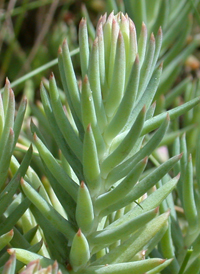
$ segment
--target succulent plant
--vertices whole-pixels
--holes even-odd
[[[191,82],[190,76],[182,81],[180,81],[180,74],[183,74],[183,66],[186,59],[195,51],[193,50],[199,46],[199,40],[198,35],[191,34],[193,23],[193,17],[196,17],[199,1],[187,0],[180,1],[176,0],[172,1],[153,1],[143,0],[139,1],[135,0],[131,1],[123,0],[124,1],[110,0],[106,2],[106,8],[108,12],[114,10],[115,12],[122,11],[127,12],[129,16],[134,22],[136,26],[137,33],[140,33],[142,22],[146,24],[149,37],[152,32],[156,32],[160,25],[164,33],[162,47],[160,52],[159,63],[164,61],[164,66],[158,90],[155,96],[157,103],[157,113],[163,109],[168,109],[170,105],[177,96],[184,93],[187,87],[188,82]],[[170,92],[170,97],[168,100],[164,100],[164,96],[168,97]]]
[[[60,266],[49,270],[41,270],[41,272],[57,272],[58,267],[63,273],[100,273],[147,274],[159,273],[168,266],[172,274],[177,273],[185,261],[183,255],[178,263],[172,246],[170,226],[171,222],[169,206],[175,218],[175,212],[171,192],[175,188],[180,176],[175,169],[175,177],[168,171],[177,166],[182,156],[182,149],[172,157],[152,170],[146,167],[156,160],[153,155],[164,137],[168,135],[169,123],[198,104],[200,99],[196,98],[168,111],[154,116],[155,106],[154,100],[160,80],[163,65],[156,66],[162,43],[162,31],[160,27],[156,39],[152,33],[148,40],[146,25],[142,25],[141,32],[137,40],[135,25],[130,18],[122,13],[115,15],[111,13],[107,18],[106,14],[100,18],[97,26],[96,35],[90,50],[86,20],[82,18],[79,28],[79,37],[81,72],[81,80],[77,81],[66,39],[59,49],[58,58],[61,78],[67,102],[63,106],[53,73],[50,75],[49,85],[41,83],[41,95],[43,107],[37,108],[41,118],[56,143],[57,155],[59,150],[59,160],[54,154],[40,129],[32,122],[31,127],[35,152],[34,159],[46,176],[43,180],[44,186],[37,177],[39,185],[34,183],[31,175],[35,175],[34,170],[28,177],[28,172],[21,181],[22,192],[31,202],[29,214],[40,227],[40,235],[45,243],[47,249],[40,254],[25,248],[10,248],[8,252],[15,255],[20,262],[26,264],[39,259],[42,267],[46,268],[56,260]],[[39,268],[38,263],[31,263],[23,273],[31,273],[34,267]],[[13,255],[9,264],[14,268],[15,260]],[[15,273],[7,271],[5,265],[3,273]],[[32,228],[29,224],[28,231]]]

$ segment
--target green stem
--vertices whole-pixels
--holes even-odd
[[[29,3],[30,4],[25,7],[24,6],[20,6],[12,10],[10,15],[13,16],[15,16],[25,12],[26,11],[38,8],[42,6],[47,5],[53,2],[53,0],[49,0],[43,1],[37,0],[39,1],[36,1]],[[5,18],[5,14],[2,14],[1,18],[0,16],[0,21],[3,21]]]
[[[31,72],[28,73],[16,80],[11,83],[11,88],[12,88],[20,84],[36,75],[45,70],[57,64],[58,63],[58,59],[57,58],[36,69]],[[78,53],[79,53],[79,48],[77,48],[70,52],[70,56],[72,56]],[[4,88],[0,89],[1,94],[2,93],[4,89],[2,89]]]
[[[182,264],[180,269],[178,273],[179,274],[183,274],[188,262],[191,255],[193,251],[192,249],[188,249]]]

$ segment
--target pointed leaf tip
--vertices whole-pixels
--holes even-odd
[[[170,120],[170,116],[168,112],[167,111],[166,119],[169,123]]]
[[[145,165],[148,161],[148,156],[146,156],[143,160],[143,161]]]
[[[70,263],[68,263],[66,267],[66,268],[69,272],[73,270],[73,269]]]
[[[134,31],[135,33],[135,25],[133,21],[129,18],[129,27],[130,31]]]
[[[171,213],[171,209],[168,209],[166,212],[168,216],[169,217]]]
[[[179,154],[179,159],[181,159],[184,153],[183,152]]]
[[[87,84],[89,81],[88,82],[88,78],[87,74],[86,74],[83,80],[83,83]]]
[[[158,35],[162,35],[162,27],[160,26],[158,30]]]
[[[13,137],[14,133],[14,132],[12,128],[10,128],[10,135],[12,135]]]
[[[179,179],[181,174],[182,173],[177,173],[179,174],[174,178]]]
[[[155,42],[155,37],[152,31],[150,39],[152,42]]]
[[[68,43],[66,38],[65,38],[62,45],[64,47],[68,47]]]
[[[37,136],[35,132],[34,131],[33,136],[34,141],[38,140],[37,139]]]
[[[58,51],[58,55],[62,54],[62,50],[61,46],[59,46]]]
[[[80,237],[81,237],[82,233],[81,229],[79,227],[78,233],[77,231],[77,236]]]
[[[15,252],[13,248],[9,248],[11,249],[7,249],[7,252],[11,255],[15,253]]]
[[[9,87],[9,93],[10,97],[13,97],[14,99],[14,92],[11,87],[10,89]]]
[[[88,124],[87,129],[88,133],[91,129],[91,124],[92,123]]]
[[[142,25],[142,31],[146,31],[147,30],[146,25],[143,20]]]
[[[144,105],[142,109],[143,114],[147,113],[146,112],[146,105]]]
[[[118,37],[118,43],[120,43],[121,44],[123,40],[123,36],[121,30],[119,30]]]
[[[87,21],[85,17],[83,17],[80,22],[79,25],[79,27],[84,27],[82,26],[86,25]]]
[[[93,47],[97,47],[98,46],[98,42],[99,40],[98,36],[94,39],[93,46]]]
[[[42,80],[40,83],[40,91],[44,86],[44,84]]]
[[[20,183],[22,186],[26,183],[25,182],[23,178],[21,178]]]
[[[15,235],[14,234],[14,230],[12,230],[14,229],[10,230],[8,234],[11,236]]]
[[[80,187],[83,188],[85,187],[84,181],[81,181]]]
[[[139,64],[139,54],[137,52],[135,59],[135,63]]]
[[[54,73],[52,71],[50,74],[50,80],[54,78]]]
[[[8,78],[9,77],[6,77],[5,84],[5,85],[9,87],[10,86],[10,82]]]

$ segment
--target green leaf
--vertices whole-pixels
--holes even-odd
[[[129,192],[131,192],[134,186],[137,182],[139,178],[147,163],[147,157],[146,157],[135,166],[127,175],[123,180],[123,181],[119,183],[116,187],[109,191],[99,196],[96,200],[94,204],[95,205],[95,209],[97,209],[100,211],[109,206],[119,201],[124,199]],[[109,188],[108,184],[107,186],[106,184],[107,189]]]
[[[89,124],[91,124],[96,144],[99,157],[100,159],[105,152],[105,144],[101,134],[100,131],[97,120],[94,103],[93,101],[92,92],[90,88],[90,86],[87,75],[86,75],[83,80],[82,87],[81,107],[81,112],[83,125],[85,130],[86,131]]]
[[[146,106],[147,111],[152,103],[153,99],[158,87],[160,80],[162,69],[162,62],[161,64],[154,72],[143,94],[139,96],[138,100],[135,105],[123,130],[124,131],[132,125],[132,124],[135,120],[138,112],[140,112],[143,107]],[[143,130],[142,133],[144,130],[143,128]],[[143,133],[142,134],[143,136]]]
[[[31,211],[33,214],[35,218],[37,223],[41,228],[42,229],[45,236],[45,241],[47,245],[50,252],[51,258],[58,261],[59,263],[63,263],[64,264],[69,257],[69,252],[68,241],[64,235],[53,225],[52,224],[35,206],[31,205]]]
[[[93,99],[95,108],[96,116],[97,116],[98,124],[100,130],[102,133],[107,123],[107,120],[103,103],[102,96],[101,84],[100,73],[99,63],[101,62],[99,54],[100,54],[99,50],[99,44],[100,42],[98,38],[96,38],[93,43],[93,46],[90,55],[90,60],[89,64],[88,77],[92,93],[91,95]],[[84,79],[85,75],[83,75]],[[90,123],[92,122],[91,120]]]
[[[61,46],[58,51],[58,62],[61,79],[65,93],[67,100],[68,105],[69,103],[70,110],[72,114],[73,118],[78,129],[81,137],[82,135],[83,137],[83,131],[84,133],[83,127],[81,123],[81,118],[77,116],[76,112],[72,103],[72,102],[69,91],[68,87],[67,80],[65,73],[64,63],[62,51]]]
[[[154,68],[153,67],[152,68],[153,64],[155,49],[155,38],[152,32],[150,39],[150,42],[147,53],[146,53],[144,61],[140,71],[140,81],[138,91],[138,98],[140,98],[142,97],[145,90],[148,84],[150,77],[151,79],[152,72]]]
[[[141,207],[136,206],[132,209],[126,214],[111,224],[109,226],[110,229],[114,228],[119,225],[120,225],[125,222],[127,222],[131,220],[137,216],[145,212],[153,209],[159,206],[162,202],[172,191],[175,188],[178,181],[180,177],[180,175],[178,175],[167,183],[162,186],[155,191],[140,203],[141,205]]]
[[[40,263],[42,267],[47,267],[54,264],[54,261],[50,259],[49,259],[37,254],[30,251],[18,248],[12,248],[8,250],[8,253],[11,254],[15,253],[16,255],[17,260],[18,260],[26,264],[30,263],[31,261],[40,260]],[[66,269],[66,268],[61,265],[59,265],[59,267],[61,270],[63,274],[69,274],[69,273]]]
[[[44,169],[45,167],[45,172],[50,184],[50,186],[53,190],[60,203],[65,211],[69,220],[73,223],[75,223],[75,212],[76,204],[72,197],[67,193],[69,192],[66,191],[52,174],[51,172],[45,164],[43,161]]]
[[[116,53],[115,62],[113,70],[112,79],[110,90],[107,97],[106,96],[105,108],[106,114],[110,120],[110,118],[111,118],[118,107],[124,93],[125,77],[125,53],[124,40],[121,31],[119,31],[119,36],[118,34]]]
[[[38,225],[37,225],[24,234],[24,238],[29,242],[31,242],[33,239],[38,229]]]
[[[138,199],[146,192],[157,183],[159,179],[160,179],[174,166],[176,162],[180,160],[180,157],[183,155],[179,155],[173,157],[159,167],[158,168],[143,179],[136,185],[133,188],[125,197],[116,203],[114,203],[111,205],[106,207],[101,213],[104,216],[120,208],[125,206]]]
[[[39,210],[55,227],[59,230],[70,240],[72,240],[75,233],[74,228],[70,222],[65,219],[48,203],[40,196],[38,192],[31,187],[28,183],[23,180],[21,182],[21,186],[25,194],[29,199]]]
[[[38,137],[34,133],[34,143],[36,146],[42,159],[47,166],[48,168],[51,172],[54,177],[55,175],[58,181],[65,190],[69,193],[72,198],[76,201],[77,197],[77,195],[78,185],[72,180],[58,163],[51,153],[50,152],[44,145]]]
[[[68,90],[71,101],[77,115],[79,119],[81,118],[80,107],[80,95],[76,78],[71,59],[69,50],[67,42],[65,39],[62,45],[62,52],[60,52],[60,56],[62,56],[64,72],[65,74],[67,85]]]
[[[19,135],[22,125],[24,118],[25,113],[27,104],[27,99],[24,98],[21,103],[17,112],[17,113],[14,124],[13,128],[14,132],[14,137],[15,135],[14,141],[14,145],[15,145],[19,136]]]
[[[75,235],[73,239],[71,248],[70,253],[70,263],[72,267],[75,272],[80,269],[84,267],[90,258],[90,254],[89,247],[87,240],[84,235],[81,231],[81,229],[79,229],[77,233]]]
[[[188,222],[189,227],[188,228],[189,239],[186,238],[188,241],[186,241],[188,245],[192,244],[191,234],[192,234],[196,231],[197,233],[199,223],[198,220],[198,214],[195,202],[194,195],[194,190],[193,183],[194,185],[193,178],[193,172],[192,157],[190,154],[186,168],[185,177],[184,175],[183,183],[182,188],[183,186],[183,193],[182,191],[183,197],[183,205],[185,216]]]
[[[64,112],[60,99],[60,97],[58,91],[53,73],[52,73],[50,77],[49,84],[49,88],[52,106],[54,112],[55,118],[60,129],[66,141],[72,150],[80,161],[82,160],[82,144],[76,133],[70,123],[67,117]]]
[[[0,251],[10,242],[13,237],[13,232],[14,234],[13,230],[10,230],[10,231],[0,236]]]
[[[79,39],[80,55],[80,59],[82,75],[84,76],[88,73],[89,57],[89,50],[88,37],[87,22],[85,18],[82,18],[82,19],[79,24]]]
[[[3,221],[1,221],[0,226],[0,235],[7,232],[8,231],[13,228],[13,227],[24,213],[30,205],[31,204],[29,200],[26,198],[25,198],[13,212]],[[9,203],[6,204],[9,205]],[[3,202],[2,205],[3,207]]]
[[[14,132],[12,128],[10,128],[10,131],[8,136],[7,137],[6,143],[4,144],[3,151],[1,151],[0,166],[0,175],[1,179],[0,184],[0,189],[2,188],[6,180],[8,172],[10,161],[12,154],[14,146]],[[1,139],[0,143],[1,145],[1,141],[2,141]]]
[[[200,256],[198,256],[186,269],[184,272],[184,274],[191,274],[189,273],[197,274],[199,273],[200,265]]]
[[[123,163],[114,168],[109,174],[107,178],[107,184],[111,185],[127,175],[137,163],[147,156],[151,154],[158,146],[160,142],[165,134],[168,128],[169,122],[169,116],[167,116],[165,120],[163,122],[161,126],[154,134],[150,140],[137,152],[131,157],[123,162]]]
[[[163,227],[167,225],[167,221],[169,216],[169,212],[167,212],[155,218],[151,221],[141,230],[135,234],[134,234],[130,237],[118,247],[112,250],[107,254],[94,262],[92,265],[98,265],[107,263],[108,264],[113,264],[117,263],[126,262],[136,254],[149,242],[151,238],[155,236],[160,230]],[[142,260],[143,263],[146,262]]]
[[[146,51],[147,37],[147,29],[145,24],[143,21],[140,34],[138,44],[138,52],[140,61],[140,65],[141,67],[144,61]],[[144,5],[144,1],[142,1],[143,3]],[[138,4],[140,5],[139,2]]]
[[[101,184],[100,171],[98,155],[97,151],[96,144],[91,126],[90,124],[89,124],[86,130],[84,138],[83,149],[83,170],[86,182],[90,191],[92,197],[96,196],[99,192],[101,188]]]
[[[128,84],[126,88],[125,93],[121,102],[117,110],[115,115],[108,125],[105,131],[104,135],[105,141],[106,139],[109,144],[117,134],[122,130],[125,125],[128,118],[134,106],[134,105],[138,90],[139,78],[139,59],[137,54],[135,61],[135,62],[132,68]]]
[[[173,259],[167,259],[169,260],[165,260],[165,262],[159,266],[155,267],[154,269],[147,272],[146,274],[156,274],[161,272],[159,271],[161,271],[167,267],[169,265],[170,265]]]
[[[16,261],[16,257],[14,252],[10,257],[10,258],[5,264],[2,274],[13,274],[15,273]]]
[[[195,106],[200,103],[200,97],[198,97],[194,99],[189,101],[189,102],[182,104],[182,105],[168,111],[168,113],[170,117],[171,120],[175,119],[181,115],[188,111]],[[155,129],[160,125],[166,116],[166,112],[164,112],[148,120],[144,123],[144,126],[142,131],[142,135],[146,134]]]
[[[15,107],[15,103],[14,94],[12,90],[13,89],[9,89],[9,98],[7,108],[5,115],[5,121],[3,131],[1,136],[0,145],[0,159],[2,159],[3,148],[4,148],[6,144],[9,137],[11,127],[12,129],[14,124]]]
[[[133,219],[123,223],[120,225],[114,228],[110,229],[109,226],[102,230],[95,232],[92,233],[88,238],[89,243],[92,248],[93,246],[96,254],[96,250],[100,250],[100,249],[109,245],[117,241],[118,240],[123,238],[123,240],[126,239],[132,234],[136,231],[144,226],[155,217],[158,211],[158,208],[144,213]]]
[[[89,233],[91,230],[93,226],[94,218],[94,211],[91,197],[87,187],[84,183],[85,182],[81,182],[78,193],[76,211],[76,219],[78,226],[85,235]]]
[[[146,272],[147,271],[151,270],[160,265],[164,263],[167,260],[161,259],[147,259],[145,260],[138,261],[136,262],[132,262],[120,263],[112,264],[108,265],[108,264],[101,266],[88,267],[88,269],[82,274],[90,274],[94,273],[101,274],[142,274]]]
[[[115,166],[119,164],[127,157],[131,150],[133,146],[133,145],[137,140],[140,135],[140,133],[142,129],[145,118],[145,106],[139,113],[135,122],[132,126],[130,130],[127,134],[126,136],[116,149],[104,160],[101,166],[101,174],[103,178],[106,178],[108,174]]]
[[[46,115],[48,120],[51,131],[55,139],[58,146],[67,160],[79,179],[80,181],[84,179],[83,175],[82,166],[81,162],[79,161],[69,146],[66,142],[58,126],[53,113],[49,100],[48,96],[45,90],[45,89],[42,88],[41,91],[41,96]]]

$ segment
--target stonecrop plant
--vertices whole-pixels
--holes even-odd
[[[33,134],[34,156],[45,175],[45,187],[34,184],[31,176],[25,176],[21,180],[22,197],[27,197],[31,202],[28,215],[24,215],[24,219],[34,219],[33,226],[29,225],[30,232],[39,224],[39,233],[45,244],[39,253],[30,249],[11,247],[7,252],[12,255],[1,273],[14,273],[16,260],[28,266],[22,273],[37,273],[122,274],[164,273],[179,274],[184,273],[187,258],[184,253],[177,259],[170,236],[171,213],[174,225],[179,226],[171,191],[175,188],[180,176],[171,171],[175,165],[176,168],[183,155],[181,150],[171,158],[151,169],[151,162],[156,163],[154,155],[162,140],[167,137],[170,122],[197,105],[200,99],[196,98],[166,112],[154,115],[156,105],[154,101],[162,73],[162,63],[157,65],[162,43],[162,31],[159,27],[157,34],[148,35],[146,25],[142,24],[139,37],[137,37],[134,22],[121,12],[117,14],[103,15],[98,22],[94,42],[89,43],[86,19],[82,19],[79,26],[79,38],[81,75],[77,80],[66,39],[58,51],[58,63],[65,97],[63,105],[63,93],[57,86],[53,73],[51,73],[48,83],[41,83],[41,94],[42,104],[38,109],[41,118],[55,142],[59,160],[55,157],[39,127],[31,121],[31,129]],[[188,240],[188,244],[185,253],[192,242]],[[193,199],[192,193],[188,199]],[[188,271],[195,269],[190,267]]]

